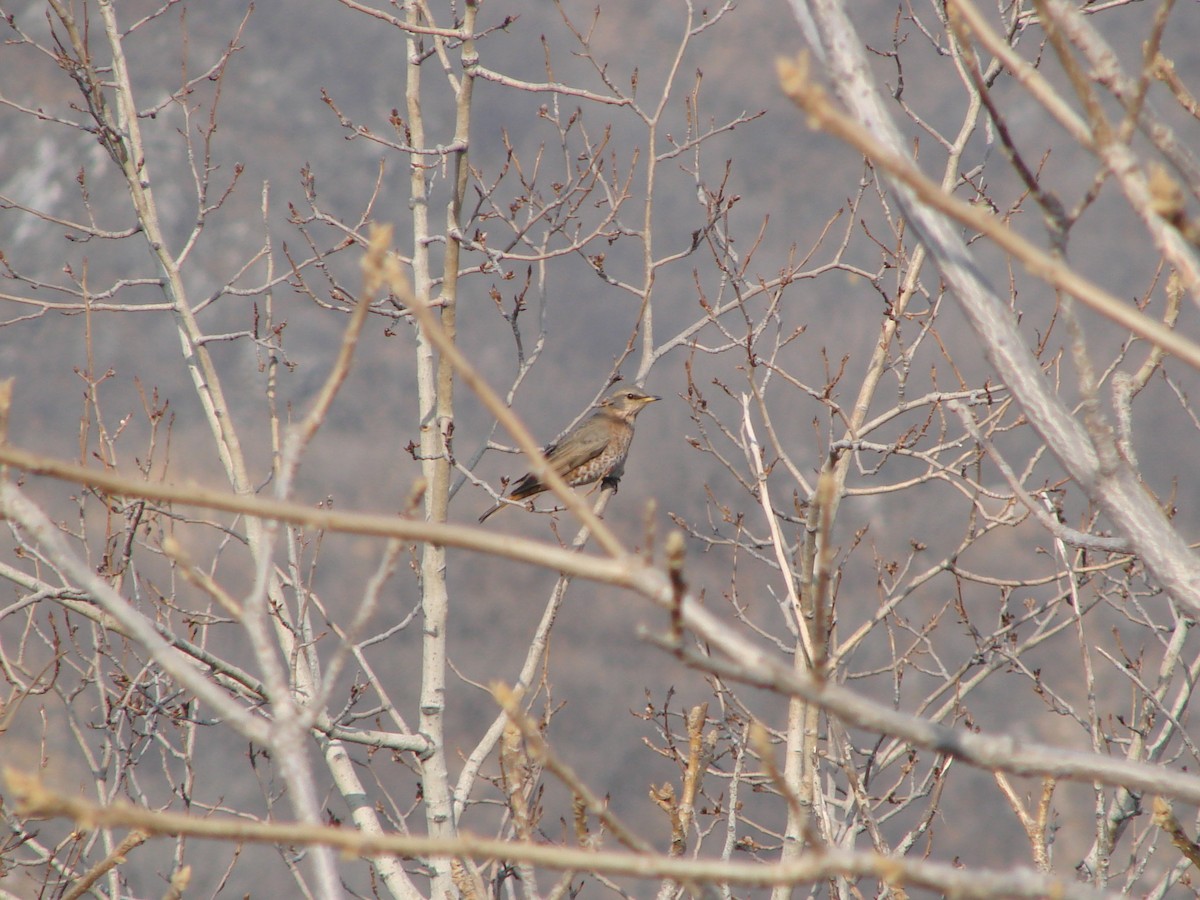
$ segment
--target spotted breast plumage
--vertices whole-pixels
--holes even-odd
[[[601,401],[596,412],[543,451],[553,469],[573,488],[602,480],[614,486],[623,473],[624,465],[634,433],[634,422],[639,412],[647,405],[660,399],[635,387],[622,387],[612,392]],[[544,492],[548,488],[531,473],[526,473],[511,489],[507,500],[522,500]],[[498,510],[509,504],[501,500],[479,517],[481,523]]]

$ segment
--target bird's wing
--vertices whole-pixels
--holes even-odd
[[[583,423],[560,440],[547,446],[543,452],[551,466],[560,476],[564,476],[573,469],[599,456],[605,449],[610,438],[610,430],[606,423],[592,419]],[[523,499],[545,490],[545,486],[533,473],[526,473],[511,490],[509,496],[513,499]]]
[[[546,457],[556,472],[561,475],[599,456],[607,446],[610,439],[609,430],[603,424],[593,419],[584,423],[574,432],[570,433],[548,450]]]

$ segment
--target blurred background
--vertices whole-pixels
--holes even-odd
[[[810,486],[824,463],[913,260],[914,245],[863,159],[836,139],[813,131],[778,87],[775,58],[798,54],[805,42],[787,3],[747,0],[725,11],[680,2],[494,0],[481,6],[481,64],[516,81],[555,81],[607,96],[606,78],[651,110],[673,76],[653,138],[635,109],[478,80],[471,129],[466,236],[505,259],[484,272],[485,252],[465,252],[458,301],[459,346],[540,438],[550,442],[619,376],[665,398],[642,414],[627,469],[605,518],[627,546],[658,555],[667,530],[688,531],[687,582],[720,614],[752,623],[787,655],[786,596],[745,452],[740,397],[758,384],[779,446]],[[270,494],[273,424],[302,416],[332,365],[357,291],[364,221],[394,223],[399,253],[413,248],[408,157],[380,142],[403,142],[406,47],[403,32],[336,1],[163,3],[119,3],[127,50],[161,222],[226,388],[255,482]],[[228,488],[123,184],[96,137],[59,122],[85,120],[73,79],[18,33],[52,46],[45,3],[3,6],[17,26],[0,52],[0,376],[15,379],[8,437],[18,447],[158,480]],[[991,461],[933,449],[963,437],[960,423],[928,405],[902,410],[870,438],[892,449],[856,461],[836,527],[835,617],[841,636],[874,622],[843,662],[838,678],[895,707],[928,715],[1002,646],[982,638],[1063,593],[1061,560],[1048,534],[1030,520],[990,531],[981,524],[980,503],[996,513],[1011,493]],[[642,631],[666,629],[667,616],[627,593],[573,582],[553,627],[538,706],[555,712],[546,737],[592,787],[658,847],[669,843],[670,827],[647,790],[678,775],[662,726],[703,700],[728,732],[751,716],[782,728],[787,701],[754,688],[727,689],[645,642]],[[1093,641],[1120,663],[1152,673],[1174,620],[1137,571],[1119,588],[1097,575],[1086,624],[1025,645],[944,720],[1078,749],[1093,749],[1088,686],[1111,703],[1094,714],[1120,735],[1131,686],[1116,664],[1095,660],[1090,684],[1079,675]],[[421,473],[413,326],[385,302],[370,319],[348,380],[301,466],[295,500],[346,510],[399,512]],[[498,713],[486,685],[513,679],[556,581],[555,573],[451,549],[447,748],[458,766]],[[1089,199],[1065,246],[1069,263],[1109,291],[1161,317],[1166,276],[1147,233],[1099,169],[1006,74],[991,86],[1015,144],[1067,206]],[[849,7],[920,166],[939,181],[971,101],[947,51],[938,5],[860,1]],[[957,767],[943,793],[914,775],[888,776],[911,801],[887,828],[924,837],[910,852],[998,868],[1029,862],[1028,841],[989,774]],[[925,266],[872,410],[880,415],[933,391],[1002,388],[932,266]],[[1140,473],[1186,537],[1197,532],[1196,487],[1186,464],[1196,450],[1195,374],[1170,362],[1138,398],[1133,430]],[[471,526],[503,483],[528,469],[510,442],[468,389],[455,396],[453,522]],[[971,248],[1013,307],[1047,374],[1071,404],[1080,397],[1053,292],[981,241]],[[964,141],[955,189],[1044,245],[1045,226],[983,119]],[[29,697],[0,743],[5,759],[52,774],[69,790],[106,766],[79,751],[90,740]],[[383,545],[370,537],[304,534],[295,568],[335,621],[352,611]],[[209,735],[193,766],[205,809],[264,810],[276,777],[230,732]],[[991,437],[1032,489],[1047,487],[1070,525],[1106,530],[1015,410],[1004,410]],[[192,844],[188,858],[212,861],[193,881],[197,896],[269,895],[293,884],[279,853]],[[31,478],[28,488],[101,567],[122,518],[75,488]],[[244,549],[182,508],[155,522],[149,547],[171,530],[235,597],[252,588]],[[363,652],[413,722],[422,639],[419,620]],[[1066,878],[1091,845],[1097,795],[1087,786],[1058,788],[1056,866]],[[512,223],[561,184],[587,185],[592,170],[604,181],[552,230],[531,229],[544,254],[514,239]],[[404,755],[363,751],[355,757],[380,795],[401,809],[418,803],[421,787]],[[1135,72],[1154,7],[1130,2],[1089,17]],[[807,496],[755,416],[787,539],[800,542]],[[1200,17],[1190,3],[1175,11],[1161,48],[1184,83],[1197,84]],[[1100,373],[1139,366],[1146,351],[1099,317],[1083,316]],[[438,58],[424,66],[426,144],[451,142],[454,106]],[[185,621],[189,593],[151,553],[139,568],[135,598],[149,610],[168,594],[182,604],[161,619]],[[414,552],[405,556],[371,629],[383,633],[420,607]],[[486,528],[540,539],[572,538],[571,519],[504,510]],[[158,892],[174,851],[164,842],[126,870],[134,897]],[[555,841],[570,831],[570,794],[550,779],[540,797],[542,832]],[[778,831],[787,809],[756,790],[743,793],[746,818]],[[209,637],[233,660],[250,659],[238,628],[214,627]],[[1153,88],[1151,97],[1188,142],[1197,123]],[[61,696],[91,727],[106,727],[95,695]],[[200,79],[178,103],[170,96],[235,45],[220,78]],[[444,234],[446,178],[434,176],[433,231]],[[15,614],[0,621],[7,653],[31,626]],[[1017,50],[1040,60],[1042,33],[1030,26]],[[469,829],[502,829],[502,812],[483,808]],[[652,212],[646,216],[647,158],[657,154]],[[171,766],[155,761],[164,787],[144,790],[168,803]],[[652,308],[654,358],[646,355],[644,302]],[[601,231],[580,250],[558,252],[592,226]],[[997,493],[965,493],[956,470]],[[1179,329],[1195,335],[1195,313],[1186,299]],[[57,308],[89,291],[92,310]],[[707,314],[742,293],[748,298],[719,318]],[[866,758],[880,736],[851,736]],[[85,237],[70,223],[90,223],[109,237]],[[612,185],[629,185],[616,216],[613,211]],[[647,275],[646,254],[668,261]],[[346,814],[331,791],[330,816]]]

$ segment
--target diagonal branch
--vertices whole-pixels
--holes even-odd
[[[849,113],[837,111],[823,90],[810,81],[803,67],[786,61],[779,65],[788,95],[808,112],[815,125],[836,135],[869,156],[891,181],[895,198],[939,267],[981,342],[985,354],[1061,465],[1122,533],[1164,590],[1174,599],[1193,610],[1200,610],[1200,562],[1144,489],[1135,472],[1126,464],[1104,465],[1085,431],[1045,380],[1008,307],[1002,301],[970,255],[956,222],[980,229],[1034,273],[1127,328],[1200,368],[1200,347],[1107,294],[982,211],[964,209],[965,205],[924,178],[901,149],[902,139],[879,98],[861,50],[862,44],[840,2],[816,0],[811,4],[825,47],[829,75]]]

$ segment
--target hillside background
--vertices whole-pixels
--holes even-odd
[[[322,305],[284,279],[269,292],[209,298],[269,239],[273,276],[259,259],[234,283],[249,286],[283,274],[288,260],[337,249],[360,217],[396,225],[396,247],[412,249],[407,158],[339,125],[338,115],[394,141],[389,115],[404,108],[404,36],[336,2],[208,3],[170,4],[128,44],[139,106],[148,110],[237,40],[223,77],[211,150],[214,184],[237,183],[194,241],[184,273],[212,345],[257,482],[268,494],[273,463],[263,341],[250,337],[270,303],[282,350],[274,405],[285,421],[306,411],[335,359],[348,316],[337,290],[358,291],[360,248],[340,249],[304,275]],[[95,466],[101,435],[113,436],[107,466],[131,474],[152,454],[152,478],[222,487],[222,477],[168,311],[63,313],[27,302],[66,300],[56,286],[156,277],[146,246],[134,240],[79,241],[65,222],[89,220],[116,233],[136,225],[96,138],[26,114],[32,108],[66,115],[79,98],[69,77],[28,46],[0,46],[0,245],[5,267],[0,285],[0,376],[15,379],[7,434],[16,446]],[[831,387],[828,399],[795,390],[773,402],[773,427],[804,475],[815,481],[835,425],[827,400],[850,402],[899,276],[887,264],[894,245],[862,158],[839,141],[812,130],[779,88],[774,59],[795,55],[805,42],[787,3],[744,0],[695,40],[680,63],[681,84],[698,84],[699,123],[747,120],[661,166],[652,225],[657,253],[687,249],[707,221],[696,178],[734,202],[726,220],[750,284],[796,267],[768,328],[791,339],[774,361],[800,384]],[[688,582],[716,610],[735,602],[767,630],[784,633],[770,549],[735,542],[733,522],[764,535],[763,513],[705,441],[746,463],[700,414],[688,378],[735,435],[750,361],[710,326],[653,362],[644,387],[664,399],[642,414],[626,473],[604,516],[628,546],[658,553],[668,530],[687,525]],[[659,740],[657,717],[708,699],[711,682],[645,642],[642,632],[666,629],[668,617],[623,591],[576,581],[554,625],[543,673],[554,749],[649,839],[665,845],[670,831],[647,789],[676,775],[676,764],[646,746]],[[639,297],[602,279],[585,253],[464,277],[458,296],[459,346],[545,442],[581,415],[614,375],[634,380],[642,362]],[[344,510],[398,513],[422,472],[409,446],[419,440],[413,328],[384,305],[369,320],[347,381],[300,469],[294,499]],[[556,574],[452,548],[446,565],[451,600],[447,750],[453,769],[497,713],[486,685],[514,677]],[[923,470],[920,461],[894,459],[885,472],[855,466],[835,534],[844,562],[836,588],[838,625],[849,631],[880,606],[880,560],[950,554],[972,512],[936,480],[899,495],[870,493],[871,484]],[[627,111],[478,83],[469,158],[482,183],[517,177],[505,153],[528,167],[544,144],[546,170],[571,164],[541,106],[565,120],[580,108],[571,141],[608,142],[602,158],[642,187],[644,130]],[[953,132],[968,101],[901,4],[856,0],[849,11],[871,49],[876,76],[934,130]],[[1187,397],[1197,378],[1183,366],[1171,366],[1139,399],[1134,437],[1146,487],[1173,502],[1174,524],[1186,537],[1200,534],[1200,504],[1190,464],[1198,440]],[[591,49],[614,81],[653,96],[671,65],[686,10],[683,2],[561,3],[562,10],[591,29]],[[603,93],[602,79],[574,48],[557,2],[493,0],[480,8],[484,27],[512,21],[479,43],[485,66],[520,81],[556,80]],[[1019,573],[1047,584],[1014,593],[932,579],[904,600],[909,622],[923,621],[954,602],[985,618],[1054,592],[1052,541],[1030,522],[973,543],[958,562],[975,573]],[[1160,308],[1164,271],[1117,192],[1105,184],[1068,242],[1069,263],[1118,297]],[[1071,717],[1033,695],[1028,672],[1069,684],[1078,661],[1048,647],[971,696],[971,715],[1023,737],[1085,749],[1090,743]],[[976,817],[997,795],[988,774],[970,771],[932,819],[938,858],[1001,868],[1027,860],[1024,836],[1014,817]],[[891,400],[964,385],[997,384],[980,349],[929,265],[920,278],[939,319],[925,358],[887,375]],[[187,122],[173,104],[144,121],[165,233],[181,247],[196,226],[194,183],[177,134],[202,129],[216,95],[211,80],[195,87],[200,117]],[[1095,167],[1017,87],[1001,78],[993,88],[1015,137],[1063,197],[1076,199],[1092,187]],[[659,342],[703,318],[705,304],[731,290],[703,245],[655,273],[654,326]],[[350,535],[306,536],[304,570],[332,616],[349,609],[374,567],[379,541]],[[41,724],[36,703],[26,702],[3,741],[5,758],[38,761],[69,791],[88,766],[65,750],[75,738]],[[882,675],[863,689],[900,708],[972,652],[968,643],[904,679],[887,674],[898,633],[876,635],[855,650],[854,670]],[[208,802],[238,806],[274,789],[231,734],[196,759]],[[997,284],[1008,284],[1029,340],[1065,345],[1052,292],[994,250],[979,250]],[[274,852],[251,850],[226,878],[220,851],[197,846],[214,860],[195,895],[266,896],[292,883]],[[403,697],[420,674],[420,627],[412,626],[366,652],[378,677]],[[987,128],[968,141],[959,171],[985,173],[987,196],[1015,205],[1023,190]],[[512,446],[477,399],[459,386],[452,434],[456,458],[469,466],[489,440]],[[1187,3],[1175,12],[1162,46],[1183,82],[1200,86],[1200,10]],[[104,530],[103,517],[70,487],[33,479],[28,488],[67,528]],[[1123,58],[1136,60],[1153,7],[1136,2],[1093,18]],[[235,597],[252,589],[248,563],[214,531],[188,538]],[[405,557],[372,626],[382,632],[420,606],[415,551]],[[503,534],[570,540],[571,520],[506,510],[485,526]],[[596,243],[608,279],[641,284],[643,259],[635,239]],[[360,760],[384,790],[417,797],[408,761],[384,752]],[[493,498],[456,471],[449,521],[471,526]],[[450,142],[453,105],[436,103],[440,72],[428,66],[427,143]],[[490,449],[472,470],[494,487],[527,470],[520,456]],[[536,364],[514,385],[519,366],[510,313],[528,278],[520,321],[526,342],[545,334]],[[569,826],[570,796],[548,783],[542,828],[556,837]],[[939,171],[946,155],[928,131],[909,120],[905,131],[927,171]],[[762,719],[781,726],[787,700],[747,687],[738,699]],[[3,6],[27,32],[46,38],[44,3]],[[1090,835],[1066,830],[1054,851],[1066,871],[1088,851]],[[1042,356],[1064,397],[1078,397],[1065,349]],[[661,135],[686,135],[690,113],[682,92],[667,104]],[[1116,352],[1125,336],[1099,318],[1086,323],[1099,355]],[[1041,445],[1029,429],[997,437],[1013,455],[1035,458]],[[1062,817],[1091,815],[1089,789],[1061,790]],[[124,286],[115,301],[136,306],[163,302],[153,284]],[[1031,483],[1057,484],[1062,470],[1044,454],[1031,464]],[[116,5],[126,25],[159,9],[139,0]],[[797,518],[806,499],[784,484],[774,502]],[[1011,217],[1018,230],[1042,233],[1032,205]],[[141,874],[144,896],[158,891],[162,857]],[[167,409],[154,451],[147,401]],[[165,565],[146,562],[143,586],[173,579]],[[970,630],[952,610],[937,621],[949,634]],[[1063,515],[1078,526],[1087,504],[1068,498]],[[1101,689],[1128,690],[1108,669],[1097,676]],[[1186,300],[1180,330],[1196,335],[1196,315]],[[620,224],[641,227],[636,196]],[[1097,634],[1124,628],[1098,612]],[[999,485],[996,471],[981,463],[980,480]],[[250,658],[231,633],[230,658]],[[500,247],[506,234],[498,224],[485,240]],[[465,207],[482,203],[473,183]]]

